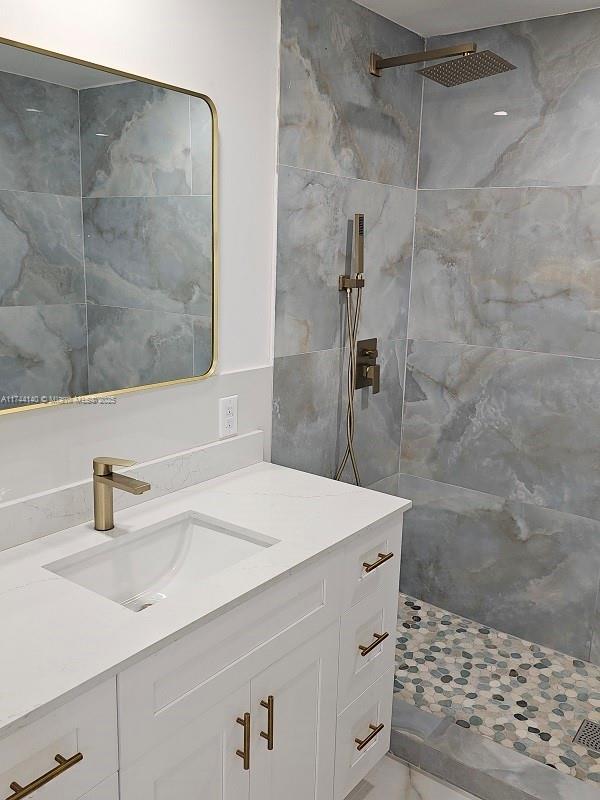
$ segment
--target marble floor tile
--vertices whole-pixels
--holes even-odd
[[[416,184],[419,126],[422,80],[412,69],[389,72],[382,78],[375,78],[367,71],[371,50],[385,55],[421,50],[424,42],[418,36],[349,0],[283,0],[282,12],[280,142],[280,162],[288,165],[413,188]]]
[[[81,90],[80,95],[82,183],[84,197],[124,196],[189,195],[191,190],[190,125],[190,111],[189,98],[184,94],[137,81]]]
[[[491,186],[583,186],[600,183],[600,153],[597,142],[600,120],[597,109],[600,98],[600,9],[495,27],[446,37],[436,37],[428,41],[429,48],[449,45],[467,39],[477,42],[480,50],[491,49],[517,66],[518,70],[449,89],[425,80],[424,110],[422,130],[420,186],[424,188]],[[496,110],[506,110],[507,116],[493,116]]]
[[[2,243],[2,269],[0,273],[0,306],[31,306],[46,304],[84,303],[85,297],[83,250],[83,237],[80,200],[74,197],[28,192],[0,191],[0,239]]]
[[[405,516],[401,578],[401,589],[407,593],[490,626],[568,653],[577,658],[589,659],[600,573],[600,523],[580,517],[406,475],[400,475],[397,495],[413,500],[413,508]]]
[[[78,94],[76,90],[6,72],[0,72],[0,189],[39,192],[80,197],[80,160]]]
[[[89,385],[91,393],[102,392],[175,380],[193,376],[193,345],[192,318],[188,316],[144,310],[88,305],[89,352]]]
[[[338,432],[342,409],[340,382],[344,364],[343,351],[336,349],[317,351],[312,353],[276,358],[274,363],[272,457],[274,463],[330,478],[334,475],[339,458],[338,447]]]
[[[597,245],[599,237],[600,187],[581,188],[483,189],[428,191],[419,192],[411,302],[410,338],[438,341],[447,341],[595,357],[600,355],[599,289],[597,283]]]
[[[38,402],[43,398],[61,399],[87,394],[88,388],[85,305],[73,304],[0,308],[0,409]]]
[[[600,520],[600,472],[597,467],[597,456],[600,445],[600,361],[596,360],[441,343],[411,342],[408,348],[401,472]]]
[[[212,260],[212,207],[210,197],[176,197],[122,198],[83,199],[87,301],[99,305],[127,307],[207,316],[211,314],[213,269]]]
[[[338,290],[338,276],[349,271],[352,254],[352,226],[355,213],[365,213],[365,270],[366,284],[363,294],[360,331],[360,338],[403,339],[406,335],[412,250],[415,192],[411,190],[346,179],[309,171],[281,167],[279,178],[278,242],[276,308],[276,355],[281,356],[343,346],[345,334],[345,295]]]

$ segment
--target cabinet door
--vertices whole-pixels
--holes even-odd
[[[88,793],[83,796],[80,800],[119,800],[118,781],[118,775],[116,774],[104,781]]]
[[[236,752],[244,750],[244,728],[236,721],[250,711],[250,685],[246,684],[187,726],[182,728],[166,742],[152,750],[121,773],[121,800],[199,800],[247,800],[249,793],[249,771],[244,769],[244,762]]]
[[[252,704],[252,759],[250,797],[256,800],[331,800],[333,789],[333,774],[335,747],[338,642],[340,627],[336,624],[279,660],[253,680],[251,684]],[[269,749],[269,715],[271,715],[272,750]]]

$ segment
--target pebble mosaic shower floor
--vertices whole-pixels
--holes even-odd
[[[397,657],[395,692],[400,698],[436,715],[453,717],[457,725],[473,730],[551,767],[580,779],[600,783],[600,755],[571,742],[584,718],[600,722],[600,668],[510,635],[496,631],[404,595],[400,595],[396,651]]]

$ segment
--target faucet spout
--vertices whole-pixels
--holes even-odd
[[[102,484],[136,495],[140,495],[151,489],[151,485],[144,481],[138,480],[128,476],[117,473],[112,473],[108,476],[95,476],[96,482]]]
[[[129,460],[104,457],[94,458],[93,471],[94,505],[94,519],[95,529],[99,531],[106,531],[114,529],[114,516],[113,489],[119,489],[134,495],[140,495],[150,490],[151,486],[148,482],[142,481],[129,476],[113,472],[112,467],[116,465],[123,466],[132,466],[135,462]]]

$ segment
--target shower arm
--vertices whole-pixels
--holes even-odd
[[[418,52],[400,56],[385,59],[375,53],[371,53],[369,70],[372,75],[380,77],[383,70],[391,68],[456,56],[456,57],[469,55],[477,52],[477,43],[471,42],[429,51]]]

